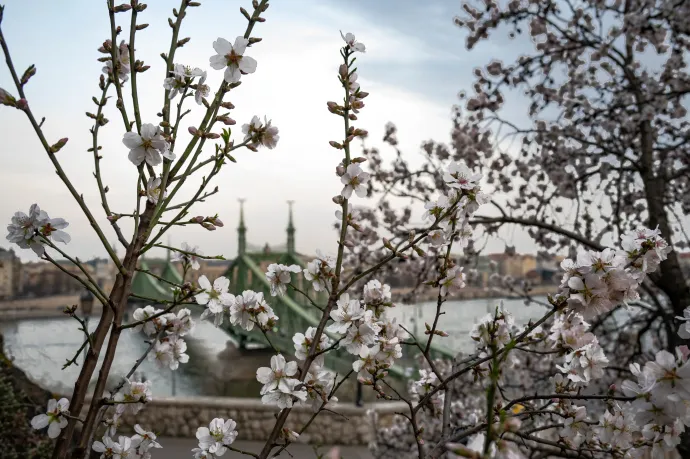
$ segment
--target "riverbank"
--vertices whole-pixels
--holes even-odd
[[[453,296],[452,300],[457,301],[481,299],[511,299],[522,298],[515,294],[512,294],[489,287],[468,287],[462,289],[457,295]],[[541,297],[558,293],[558,285],[538,285],[531,288],[530,293],[531,297]],[[438,289],[427,288],[416,293],[415,298],[417,302],[422,302],[435,301],[438,296]],[[397,288],[391,289],[393,300],[399,302],[411,292],[411,287]]]
[[[13,299],[0,301],[0,321],[9,321],[13,320],[56,317],[64,316],[63,312],[66,306],[80,305],[80,299],[78,294],[67,294],[42,297]],[[95,313],[99,313],[101,309],[99,304],[95,301],[93,307]]]

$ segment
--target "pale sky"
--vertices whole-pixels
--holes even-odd
[[[331,199],[342,187],[333,170],[340,160],[339,152],[329,147],[328,140],[341,140],[342,121],[326,111],[326,101],[342,99],[336,75],[342,41],[338,30],[353,32],[368,50],[357,58],[361,85],[370,95],[356,125],[370,131],[369,145],[379,146],[390,158],[393,153],[380,142],[386,121],[398,125],[400,148],[408,155],[416,155],[423,140],[448,141],[451,127],[451,109],[461,89],[471,93],[472,69],[503,53],[510,60],[520,48],[501,34],[469,53],[464,48],[464,33],[453,24],[453,15],[460,13],[460,2],[401,0],[285,0],[273,2],[266,14],[267,21],[256,26],[254,35],[264,39],[246,52],[258,61],[257,72],[242,77],[242,85],[225,97],[237,107],[230,115],[238,121],[233,138],[240,139],[240,127],[254,115],[268,116],[281,131],[277,149],[241,150],[236,156],[238,163],[229,165],[215,178],[221,192],[194,207],[190,216],[219,214],[226,226],[211,233],[198,227],[174,229],[170,234],[175,246],[184,241],[200,246],[203,253],[233,257],[237,249],[238,198],[246,198],[245,214],[250,244],[284,244],[288,200],[294,200],[297,248],[301,253],[335,252],[334,207]],[[90,98],[99,96],[98,81],[102,66],[97,49],[110,34],[105,1],[6,0],[3,29],[19,74],[33,62],[38,72],[24,89],[35,116],[47,118],[43,130],[51,143],[65,136],[71,140],[57,155],[71,180],[84,197],[111,240],[116,239],[101,207],[93,171],[90,128],[93,122],[84,113],[97,111]],[[4,225],[18,209],[25,212],[36,202],[53,217],[62,217],[70,222],[68,254],[84,259],[106,255],[87,221],[56,174],[23,113],[5,106],[0,109],[0,194],[0,221]],[[213,41],[220,36],[232,41],[246,29],[238,7],[250,1],[202,0],[202,7],[189,9],[179,37],[193,37],[176,55],[176,62],[206,69],[214,92],[223,74],[208,67]],[[138,77],[142,122],[157,123],[162,104],[164,71],[160,53],[169,49],[170,31],[167,18],[180,1],[152,0],[137,22],[151,25],[137,34],[136,55],[152,68]],[[113,212],[133,212],[137,170],[127,159],[128,150],[121,142],[125,127],[112,99],[104,111],[110,123],[101,129],[103,182],[110,187],[109,200]],[[0,87],[17,95],[3,61],[0,67]],[[534,245],[516,231],[512,239],[522,253],[534,251]],[[198,123],[203,114],[190,98],[192,112],[185,121]],[[18,250],[24,261],[37,259],[31,250]],[[119,23],[128,31],[129,15],[117,14]],[[194,192],[194,181],[187,180],[185,197]],[[495,241],[488,249],[502,251],[504,243]],[[188,138],[178,139],[178,154]],[[356,199],[355,205],[367,205],[367,200]],[[10,246],[3,236],[0,247]],[[208,141],[205,157],[211,154]]]

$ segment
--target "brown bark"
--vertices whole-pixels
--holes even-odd
[[[131,290],[131,285],[140,253],[150,232],[149,225],[156,206],[147,203],[146,211],[141,215],[138,231],[128,248],[122,263],[125,273],[119,273],[109,296],[110,307],[104,307],[101,317],[93,338],[94,348],[89,350],[87,357],[76,383],[70,404],[70,411],[76,415],[81,412],[89,383],[95,368],[109,328],[111,332],[104,360],[99,371],[99,375],[86,418],[80,433],[77,446],[68,457],[80,459],[88,455],[87,446],[92,435],[97,427],[95,423],[97,413],[100,407],[107,380],[114,357],[120,333],[120,328]],[[53,459],[64,459],[68,456],[74,433],[76,421],[70,420],[69,424],[59,439],[53,453]]]

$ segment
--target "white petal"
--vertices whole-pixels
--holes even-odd
[[[148,123],[144,123],[141,127],[141,137],[145,139],[151,139],[156,135],[157,131],[157,127],[152,124]]]
[[[249,56],[243,56],[239,63],[239,69],[246,73],[255,73],[257,66],[257,61],[253,58]]]
[[[215,55],[210,57],[209,61],[210,65],[213,69],[218,70],[225,68],[227,65],[227,60],[224,55]]]
[[[131,150],[128,156],[128,158],[134,165],[139,166],[144,160],[146,155],[145,150],[143,147],[139,146]]]
[[[249,42],[248,40],[241,36],[238,36],[235,41],[233,48],[236,54],[241,55],[243,55]]]
[[[45,427],[49,424],[50,418],[45,414],[41,414],[36,416],[31,420],[31,424],[32,428],[37,430]]]
[[[232,84],[233,83],[239,82],[241,77],[241,74],[238,68],[227,67],[224,73],[224,77],[225,81]]]
[[[207,277],[203,275],[199,277],[198,282],[199,285],[202,289],[207,290],[211,290],[211,284]]]
[[[213,285],[215,290],[220,291],[227,291],[229,287],[229,280],[227,277],[223,277],[221,276],[215,280]]]
[[[161,164],[162,160],[160,153],[156,150],[152,149],[150,149],[146,151],[145,158],[146,163],[152,166],[156,166],[160,164]]]
[[[61,429],[59,424],[55,422],[49,424],[48,433],[49,438],[53,439],[58,437],[60,435]]]
[[[213,42],[213,47],[216,52],[221,55],[226,55],[231,52],[233,48],[230,42],[223,38],[219,37],[216,41]]]
[[[129,148],[132,149],[136,148],[142,144],[142,139],[140,135],[135,132],[126,132],[123,137],[123,144]]]

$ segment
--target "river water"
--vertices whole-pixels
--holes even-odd
[[[268,366],[271,354],[266,350],[250,350],[241,352],[233,347],[226,334],[209,323],[197,321],[195,329],[186,339],[188,345],[189,363],[181,365],[178,371],[157,368],[152,362],[144,361],[135,375],[152,381],[158,396],[222,395],[227,396],[257,396],[260,386],[253,377],[258,366]],[[0,331],[4,336],[6,354],[37,383],[56,393],[70,393],[81,367],[74,365],[62,370],[64,363],[73,357],[83,340],[83,333],[78,330],[78,322],[68,318],[47,318],[0,322]],[[455,351],[468,351],[473,346],[468,334],[477,319],[492,311],[501,300],[493,299],[460,300],[444,303],[439,328],[450,334],[445,338],[437,338],[433,341]],[[127,329],[121,336],[111,372],[112,378],[110,384],[114,385],[132,368],[134,361],[148,349],[143,334]],[[417,335],[423,337],[424,322],[432,323],[436,309],[434,301],[411,306],[398,306],[390,310],[394,317]],[[513,313],[518,324],[524,324],[531,318],[541,317],[546,309],[538,305],[526,306],[522,300],[510,299],[503,301],[506,308]],[[89,325],[91,332],[95,329],[97,318],[92,318]],[[81,365],[82,357],[76,361]]]

